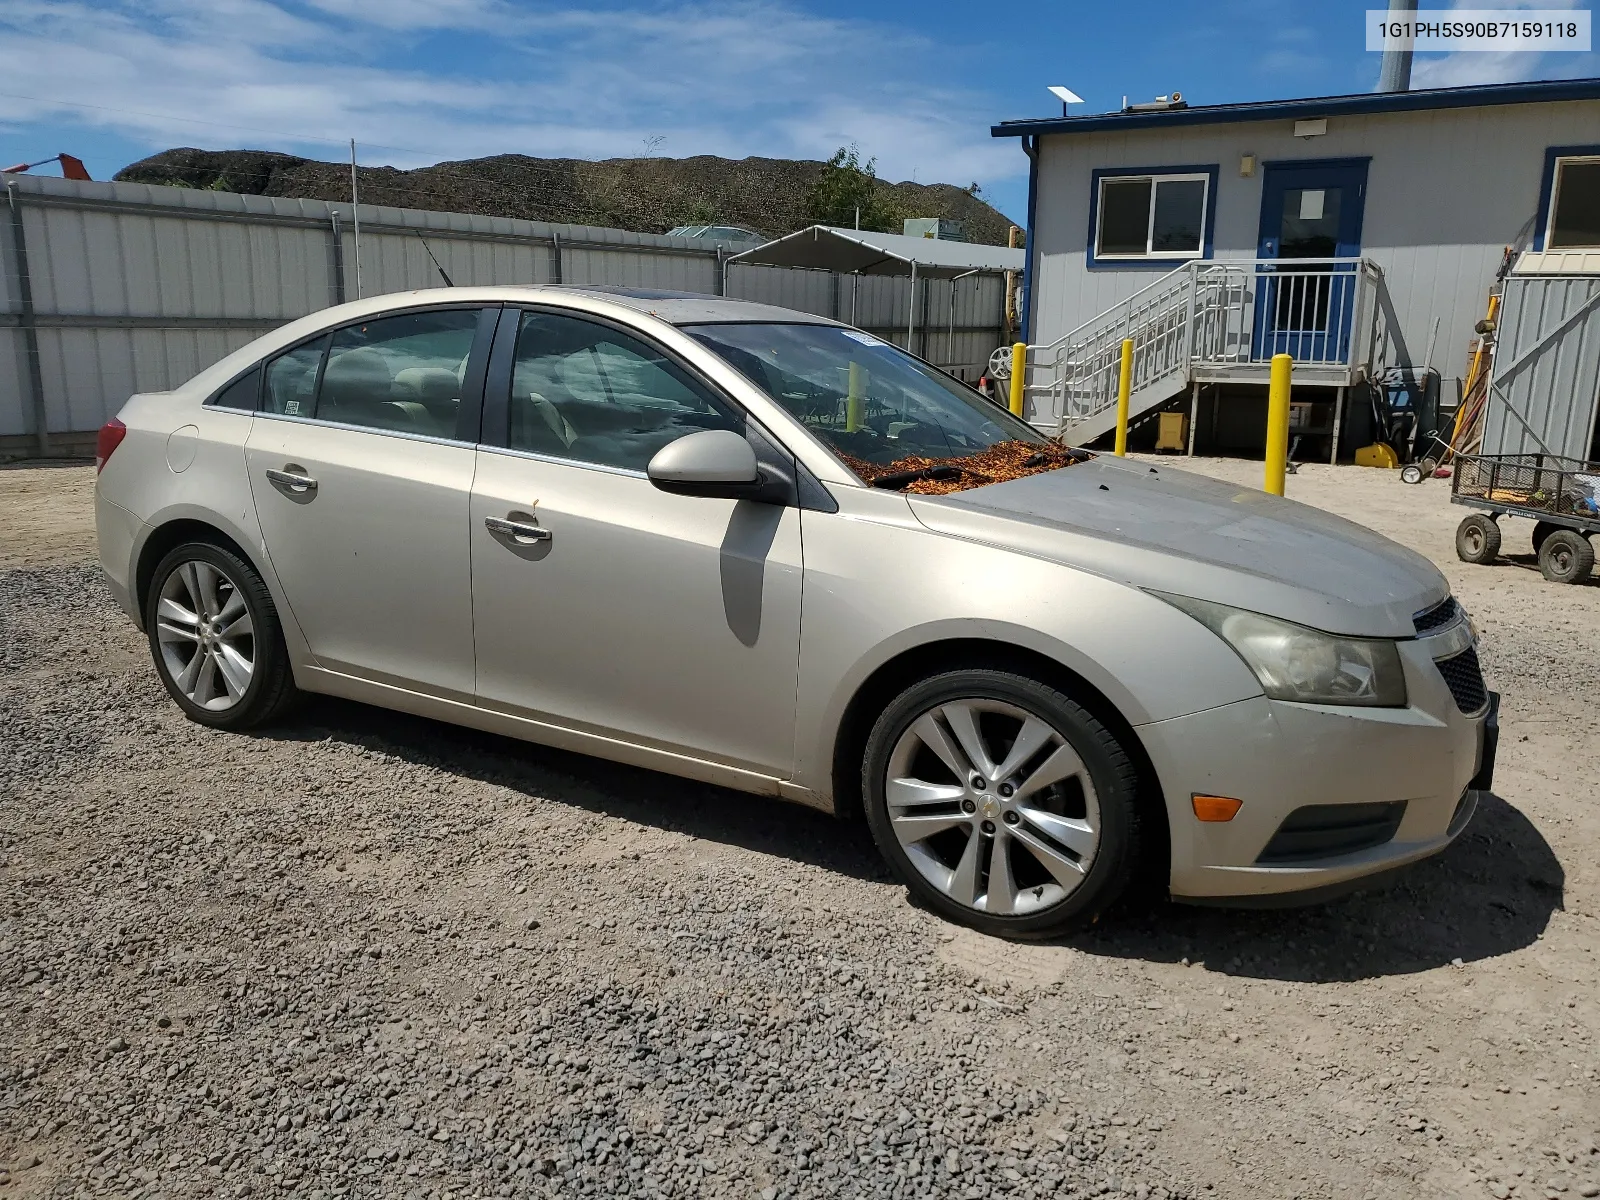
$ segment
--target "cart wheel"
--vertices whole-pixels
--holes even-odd
[[[1541,551],[1544,544],[1550,535],[1563,527],[1548,522],[1540,521],[1535,524],[1531,537],[1532,547],[1536,555]]]
[[[1424,456],[1420,461],[1420,465],[1423,472],[1426,477],[1432,477],[1440,464],[1438,458],[1431,456]]]
[[[1456,548],[1459,558],[1469,563],[1483,564],[1492,563],[1499,553],[1501,543],[1501,531],[1493,518],[1487,514],[1475,513],[1463,519],[1458,528],[1456,536]]]
[[[1401,479],[1403,483],[1413,485],[1421,483],[1425,477],[1425,472],[1420,464],[1408,464],[1401,470]]]
[[[1550,531],[1540,548],[1538,559],[1541,572],[1547,580],[1560,583],[1577,583],[1589,578],[1595,562],[1595,549],[1586,537],[1576,532],[1562,527]]]

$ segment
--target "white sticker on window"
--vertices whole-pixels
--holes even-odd
[[[848,329],[842,331],[844,336],[867,346],[881,346],[886,343],[869,334]]]
[[[286,400],[285,411],[286,415],[299,415],[300,409],[300,402],[296,400]]]
[[[1325,190],[1321,189],[1314,190],[1303,190],[1300,194],[1300,206],[1299,217],[1303,220],[1320,220],[1324,217],[1325,201]]]

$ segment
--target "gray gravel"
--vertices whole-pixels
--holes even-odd
[[[142,643],[85,565],[0,571],[0,1177],[0,1195],[47,1196],[1258,1196],[1262,1197],[1569,1196],[1600,1194],[1594,883],[1585,861],[1563,864],[1551,842],[1594,846],[1565,803],[1547,802],[1539,823],[1495,799],[1466,839],[1386,893],[1298,913],[1219,913],[1162,906],[1127,909],[1069,945],[1011,946],[956,929],[905,903],[860,830],[807,811],[341,702],[316,701],[280,728],[249,737],[212,732],[185,721],[156,682]],[[1540,749],[1560,731],[1510,732],[1502,795],[1568,796]],[[1533,695],[1571,669],[1533,652],[1526,686]],[[1518,683],[1515,639],[1494,665]]]

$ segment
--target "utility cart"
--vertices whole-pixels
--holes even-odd
[[[1452,502],[1481,510],[1464,517],[1456,533],[1456,549],[1461,560],[1482,565],[1494,561],[1503,543],[1497,519],[1506,513],[1536,521],[1531,539],[1542,575],[1553,582],[1576,583],[1588,579],[1596,559],[1590,536],[1600,531],[1600,463],[1541,453],[1525,454],[1458,456],[1452,478]]]

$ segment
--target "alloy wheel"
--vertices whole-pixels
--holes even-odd
[[[1099,801],[1086,765],[1066,737],[1046,720],[1015,705],[996,700],[972,698],[942,702],[911,721],[889,756],[884,790],[890,826],[913,866],[926,880],[954,902],[989,915],[1024,915],[1050,908],[1069,897],[1086,878],[1099,846],[1101,829]]]
[[[156,615],[156,633],[163,664],[178,691],[198,707],[225,712],[242,701],[255,672],[256,650],[253,618],[237,583],[211,562],[191,560],[176,564],[161,586]]]

